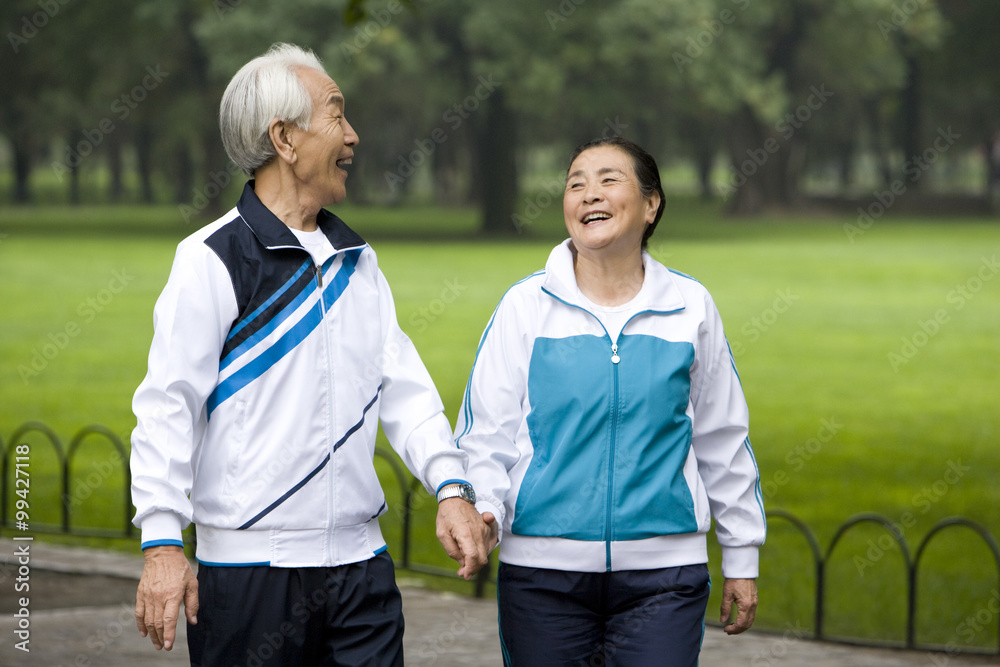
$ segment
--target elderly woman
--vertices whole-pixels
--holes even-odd
[[[631,141],[615,138],[586,144],[575,152],[568,171],[563,208],[569,238],[552,251],[544,269],[516,283],[503,297],[481,339],[456,430],[457,445],[470,456],[467,476],[478,498],[477,509],[496,518],[500,534],[498,592],[501,643],[507,665],[625,664],[696,665],[710,586],[706,537],[714,515],[722,551],[723,593],[722,620],[731,635],[751,626],[757,602],[758,547],[765,539],[765,522],[757,468],[748,437],[748,410],[717,309],[706,289],[692,278],[667,269],[644,251],[664,209],[664,196],[654,158]]]

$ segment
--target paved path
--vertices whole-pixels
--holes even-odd
[[[45,598],[30,604],[30,653],[16,649],[17,610],[15,542],[0,538],[0,666],[33,665],[48,667],[150,667],[188,664],[182,627],[175,650],[157,652],[135,629],[132,608],[135,583],[142,569],[141,557],[31,542],[30,583],[33,592]],[[497,636],[495,602],[416,588],[400,573],[406,623],[404,646],[407,665],[445,667],[490,667],[502,665]],[[976,657],[862,648],[798,639],[792,631],[782,634],[751,631],[738,637],[728,637],[718,628],[707,629],[701,663],[703,667],[739,666],[768,667],[965,667],[1000,663],[997,657]],[[48,599],[71,607],[49,608]]]

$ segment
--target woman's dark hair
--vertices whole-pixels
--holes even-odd
[[[629,140],[618,136],[607,138],[600,138],[581,145],[575,149],[570,159],[570,166],[581,153],[589,149],[604,146],[612,146],[624,151],[631,158],[638,181],[641,194],[648,198],[652,196],[654,192],[659,194],[660,202],[653,221],[645,230],[642,240],[642,248],[646,248],[648,240],[652,235],[662,215],[665,204],[665,198],[661,183],[658,167],[653,157],[640,146]]]

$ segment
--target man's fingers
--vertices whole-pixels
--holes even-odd
[[[184,600],[185,612],[187,621],[193,625],[197,625],[197,614],[199,607],[199,603],[197,582],[196,581],[189,585],[186,591]]]
[[[727,634],[733,635],[742,633],[751,627],[754,621],[756,608],[758,603],[756,581],[749,579],[727,579],[724,584],[721,611],[721,621]],[[736,616],[731,623],[729,622],[733,609],[733,605],[735,605]]]
[[[746,609],[740,608],[735,622],[729,625],[725,626],[724,630],[731,635],[739,634],[749,629],[754,621],[755,613],[754,609]]]
[[[458,544],[453,537],[448,527],[440,524],[437,531],[437,537],[448,555],[455,560],[460,560],[461,556],[461,551]]]
[[[467,533],[456,536],[456,540],[459,548],[462,555],[461,559],[457,559],[461,566],[457,573],[468,581],[480,569],[485,560],[479,547],[473,539]]]
[[[176,634],[176,626],[179,615],[180,607],[180,600],[175,598],[167,599],[162,619],[162,623],[158,629],[161,633],[163,648],[168,651],[172,650]]]
[[[724,596],[721,604],[720,617],[720,622],[724,624],[728,623],[730,619],[732,606],[732,599]]]
[[[154,647],[158,650],[163,648],[162,618],[158,612],[156,604],[146,604],[145,624],[147,633]]]
[[[145,604],[142,595],[137,593],[137,596],[134,611],[136,626],[141,636],[146,638],[147,634],[145,620]]]

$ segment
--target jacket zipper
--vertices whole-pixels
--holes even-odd
[[[328,385],[328,414],[331,421],[329,433],[335,433],[333,426],[335,402],[334,398],[333,365],[331,354],[331,346],[326,319],[326,307],[323,289],[323,281],[322,266],[316,264],[317,283],[319,290],[319,304],[322,309],[320,325],[323,331],[324,350],[326,358]],[[332,446],[329,440],[327,444],[331,454],[331,468],[328,474],[329,502],[329,515],[330,528],[336,525],[335,514],[337,506],[336,499],[336,476],[332,469],[335,464],[332,457]],[[329,542],[331,551],[330,558],[335,562],[338,558],[338,554],[332,552],[336,547],[336,541],[332,539]]]
[[[611,360],[612,364],[613,384],[611,419],[611,432],[608,456],[608,487],[606,503],[606,571],[612,571],[611,546],[613,534],[614,522],[613,518],[614,514],[613,502],[614,490],[614,464],[618,430],[619,412],[619,363],[618,346],[613,341]]]

